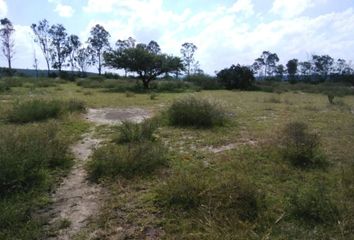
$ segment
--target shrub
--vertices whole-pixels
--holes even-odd
[[[151,93],[150,96],[150,100],[157,100],[157,99],[159,95],[156,93]]]
[[[302,220],[308,223],[313,224],[332,224],[337,222],[339,218],[339,211],[336,205],[332,202],[330,197],[326,189],[323,184],[317,183],[316,185],[303,187],[299,189],[290,196],[290,212],[293,217],[297,220]]]
[[[202,89],[207,90],[212,90],[221,89],[222,87],[219,83],[217,79],[217,78],[204,74],[192,74],[194,75],[187,76],[184,80],[188,82],[190,82],[194,84]]]
[[[70,166],[71,160],[67,157],[68,145],[65,141],[58,137],[58,131],[55,125],[50,124],[45,126],[7,127],[0,128],[0,195],[4,195],[18,191],[26,191],[35,186],[39,186],[46,183],[48,170],[57,168]]]
[[[34,100],[33,100],[21,103],[17,102],[12,109],[8,114],[7,118],[9,122],[14,123],[24,123],[47,120],[51,118],[55,118],[59,117],[62,109],[61,102],[57,101]]]
[[[206,99],[198,98],[193,96],[189,96],[176,101],[171,105],[167,112],[168,114],[169,121],[172,125],[179,126],[186,126],[205,127],[207,128],[225,124],[227,120],[227,115],[223,107],[220,103]]]
[[[119,127],[119,135],[115,140],[115,142],[120,143],[124,143],[141,142],[154,139],[154,134],[157,129],[159,125],[157,121],[158,120],[146,120],[142,123],[135,123],[127,121],[123,122]]]
[[[215,220],[237,220],[242,220],[251,221],[257,219],[261,206],[259,199],[261,196],[252,185],[245,182],[233,175],[224,175],[218,176],[208,171],[201,166],[197,167],[185,168],[174,172],[168,180],[157,189],[157,200],[160,205],[170,208],[180,208],[186,210],[196,210],[203,217],[211,217]]]
[[[125,94],[127,98],[131,97],[135,97],[135,94],[133,92],[127,91],[126,90]]]
[[[65,105],[65,110],[69,112],[85,112],[86,110],[86,103],[82,101],[74,99],[70,99],[72,100],[67,101]]]
[[[219,80],[220,84],[224,86],[228,89],[235,89],[248,90],[252,89],[255,81],[255,79],[254,75],[252,71],[249,67],[237,65],[237,66],[233,65],[229,68],[224,69],[217,73],[217,77]]]
[[[3,92],[9,91],[10,89],[10,87],[4,82],[0,82],[0,93]]]
[[[282,151],[282,156],[291,163],[295,166],[304,168],[309,167],[324,166],[326,162],[324,157],[320,150],[320,140],[317,134],[311,133],[309,132],[308,127],[305,123],[297,122],[294,122],[287,124],[283,131],[283,135],[281,139]]]
[[[96,181],[102,178],[113,178],[117,176],[121,176],[129,178],[139,175],[143,175],[150,174],[159,167],[165,164],[167,160],[166,153],[166,149],[158,142],[142,142],[138,144],[118,145],[113,144],[104,146],[100,148],[94,153],[91,161],[88,166],[91,179]]]

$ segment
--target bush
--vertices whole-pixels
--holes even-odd
[[[85,112],[86,110],[86,103],[82,101],[74,99],[72,99],[67,102],[66,103],[65,110],[69,112]]]
[[[0,195],[3,196],[8,194],[12,194],[18,191],[26,191],[35,186],[40,186],[46,183],[49,169],[54,169],[60,167],[65,167],[70,166],[71,160],[67,157],[68,145],[65,141],[58,137],[58,131],[56,126],[50,124],[45,126],[13,127],[2,127],[0,130]]]
[[[326,162],[324,157],[320,150],[320,140],[317,134],[311,133],[309,132],[308,127],[305,123],[297,122],[293,122],[288,124],[287,124],[283,131],[283,135],[281,139],[282,151],[282,156],[292,164],[295,166],[304,168],[309,167],[314,167],[325,166]]]
[[[195,74],[193,75],[187,76],[184,80],[188,82],[190,82],[194,84],[202,89],[207,90],[212,90],[221,89],[222,87],[219,83],[217,79],[217,78],[204,74]]]
[[[7,118],[9,122],[14,123],[24,123],[47,120],[51,118],[55,118],[59,117],[62,109],[61,102],[57,101],[34,100],[21,103],[17,102],[12,109],[8,114]]]
[[[171,105],[167,112],[170,124],[177,126],[188,126],[201,127],[205,128],[223,125],[227,122],[227,116],[226,112],[221,104],[207,99],[200,99],[193,96],[189,96],[176,101]]]
[[[339,211],[337,207],[331,200],[328,193],[323,184],[318,183],[314,186],[308,186],[301,188],[291,195],[290,196],[290,212],[293,217],[297,220],[302,220],[307,222],[305,223],[316,224],[332,224],[336,223],[339,219]]]
[[[152,140],[154,139],[154,134],[157,129],[159,125],[157,121],[155,120],[146,120],[142,123],[135,123],[127,121],[123,122],[119,127],[119,135],[115,140],[115,142],[120,143],[127,143],[140,142]]]
[[[0,93],[8,91],[11,89],[5,82],[0,82]]]
[[[224,69],[217,73],[217,77],[219,80],[220,84],[224,86],[228,89],[234,89],[249,90],[253,89],[254,85],[255,79],[254,75],[252,71],[249,67],[237,65],[237,66],[233,65],[229,68]]]
[[[260,199],[260,195],[253,186],[240,179],[233,175],[224,175],[218,176],[208,171],[201,166],[197,167],[187,168],[176,171],[168,180],[157,189],[157,200],[160,205],[170,208],[180,208],[186,210],[196,210],[203,217],[211,217],[215,220],[219,220],[223,221],[227,219],[236,223],[239,220],[251,221],[257,218],[261,208]]]
[[[113,144],[104,146],[100,148],[93,154],[92,159],[88,166],[91,179],[96,181],[102,178],[114,178],[118,176],[129,178],[139,175],[145,175],[150,174],[159,167],[165,164],[167,160],[166,153],[166,149],[158,142],[142,142],[138,144],[120,145],[115,145]]]

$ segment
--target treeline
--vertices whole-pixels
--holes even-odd
[[[181,56],[173,56],[162,52],[158,43],[152,40],[147,44],[138,42],[131,37],[125,40],[118,39],[113,46],[109,42],[111,35],[103,26],[97,24],[91,30],[88,39],[82,42],[77,35],[69,34],[62,24],[51,25],[45,18],[36,24],[31,25],[35,42],[40,48],[46,63],[48,76],[57,75],[61,76],[69,73],[62,69],[70,69],[72,74],[79,71],[81,77],[85,76],[88,68],[93,66],[97,67],[98,74],[102,75],[102,67],[124,71],[126,76],[130,73],[134,76],[140,78],[145,88],[149,88],[150,82],[156,78],[173,76],[178,79],[183,75],[188,79],[192,75],[203,75],[203,71],[194,57],[197,47],[192,43],[183,43],[180,50]],[[239,88],[246,89],[250,87],[256,79],[278,81],[286,80],[292,83],[300,81],[316,83],[325,81],[346,82],[354,84],[354,71],[350,63],[343,59],[334,59],[328,55],[313,55],[310,60],[301,62],[297,59],[290,59],[286,65],[279,64],[280,60],[277,54],[269,51],[264,51],[259,58],[255,59],[254,63],[249,66],[234,65],[217,72],[218,81],[227,88]],[[15,30],[10,20],[5,18],[1,20],[0,34],[2,51],[8,63],[8,73],[12,73],[12,66],[11,62],[15,53],[13,34]],[[38,59],[34,53],[33,68],[38,72]]]

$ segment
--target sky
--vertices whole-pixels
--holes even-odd
[[[91,28],[96,24],[100,24],[111,33],[110,41],[112,45],[119,39],[135,38],[138,42],[147,43],[151,40],[157,41],[164,53],[180,56],[181,45],[186,42],[193,42],[198,48],[195,57],[204,71],[210,74],[235,64],[250,65],[265,50],[277,53],[280,58],[280,62],[284,64],[290,59],[295,58],[302,60],[308,60],[312,54],[328,54],[335,58],[343,58],[350,61],[354,59],[354,0],[202,0],[60,0],[0,0],[0,18],[8,17],[12,22],[16,31],[14,36],[16,53],[13,62],[13,68],[32,68],[34,55],[38,56],[40,68],[45,69],[45,61],[39,48],[33,41],[33,35],[29,25],[45,18],[52,24],[60,23],[64,25],[69,34],[75,34],[79,36],[82,42],[86,42]],[[6,66],[5,57],[0,57],[0,66]]]

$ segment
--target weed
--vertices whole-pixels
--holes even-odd
[[[154,139],[154,134],[157,129],[159,125],[158,121],[154,119],[150,119],[152,120],[146,120],[142,123],[135,123],[127,121],[123,122],[119,127],[119,135],[114,141],[118,143],[124,143],[141,142]]]

